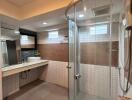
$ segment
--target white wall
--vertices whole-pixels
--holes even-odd
[[[59,85],[63,87],[69,88],[68,87],[68,69],[66,68],[68,64],[68,62],[56,61],[49,61],[48,67],[45,69],[40,79],[45,81],[48,82]]]

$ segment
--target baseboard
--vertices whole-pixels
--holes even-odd
[[[5,97],[4,98],[3,100],[7,100],[9,98],[7,97],[19,91],[20,89],[19,88],[11,92]]]
[[[10,92],[8,96],[9,96],[19,91],[21,89],[19,88],[15,90],[11,92]]]

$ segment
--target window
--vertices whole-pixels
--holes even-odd
[[[106,24],[101,24],[103,25],[99,25],[91,26],[89,30],[90,35],[104,35],[108,33],[108,25]]]
[[[59,37],[58,32],[59,31],[52,31],[48,33],[48,38],[51,39],[57,39]]]

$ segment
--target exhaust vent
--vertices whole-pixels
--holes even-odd
[[[98,16],[108,14],[110,13],[110,6],[101,6],[103,7],[98,7],[93,9],[93,12],[95,16]]]

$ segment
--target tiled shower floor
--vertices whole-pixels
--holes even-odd
[[[109,100],[111,99],[107,99],[96,96],[89,95],[84,93],[80,93],[77,98],[77,100]],[[123,97],[119,96],[117,100],[132,100],[132,99],[127,97]]]
[[[84,93],[80,93],[77,98],[77,100],[109,100],[107,99],[96,96],[90,95]]]

